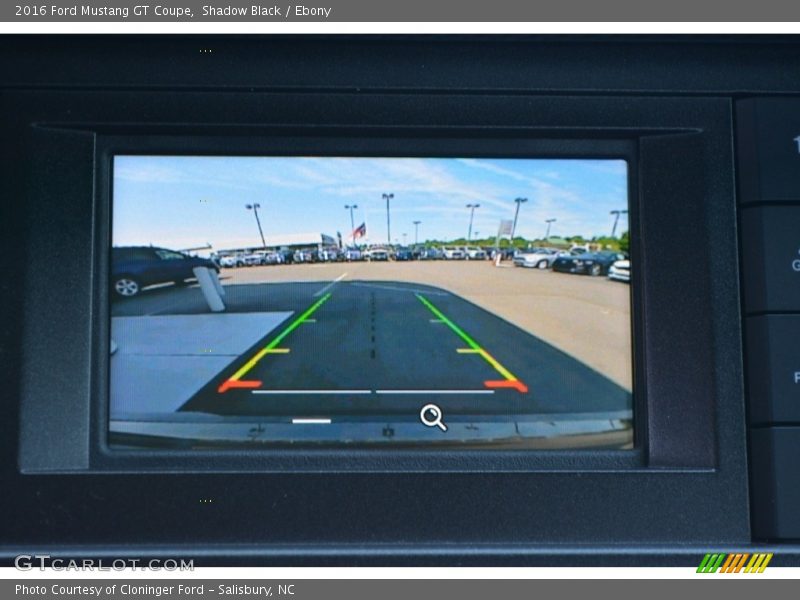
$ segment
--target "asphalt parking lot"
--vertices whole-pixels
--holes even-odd
[[[600,413],[631,410],[628,286],[597,278],[518,268],[494,267],[490,262],[438,262],[326,263],[228,269],[221,272],[229,313],[286,312],[292,315],[239,356],[180,407],[180,411],[232,415],[319,415],[406,414],[419,404],[421,394],[451,414],[509,414]],[[188,315],[209,312],[197,286],[178,288],[170,285],[143,291],[138,297],[114,303],[113,316]]]
[[[224,285],[291,281],[330,282],[344,275],[343,281],[393,281],[424,284],[446,290],[494,314],[568,354],[601,373],[629,392],[632,388],[630,288],[627,284],[611,281],[606,278],[560,273],[545,270],[511,267],[508,261],[498,268],[488,261],[417,261],[413,262],[381,262],[325,263],[225,269],[221,273]]]

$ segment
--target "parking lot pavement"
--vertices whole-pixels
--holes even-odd
[[[113,420],[140,419],[149,414],[159,414],[176,411],[237,357],[292,315],[288,312],[259,312],[252,313],[205,314],[112,317],[111,335],[117,347],[111,358],[110,374],[114,383],[109,417]]]
[[[496,315],[581,361],[629,391],[632,387],[630,288],[627,284],[611,281],[604,277],[593,277],[522,268],[496,268],[488,261],[415,261],[411,262],[382,262],[326,263],[226,269],[221,274],[223,284],[235,290],[244,287],[236,284],[298,281],[311,282],[330,282],[345,274],[343,281],[395,281],[434,286],[451,292]],[[270,310],[283,310],[279,307]]]
[[[293,311],[292,317],[245,352],[182,407],[181,411],[197,411],[226,415],[322,416],[405,415],[418,409],[421,394],[426,402],[435,401],[449,414],[498,414],[600,413],[631,410],[631,394],[602,374],[514,325],[440,287],[397,281],[349,280],[335,282],[276,283],[228,286],[228,302],[239,309],[252,311],[254,302]],[[190,310],[192,301],[186,294],[184,310]]]
[[[629,286],[597,278],[518,268],[496,268],[485,262],[339,263],[229,269],[221,272],[229,313],[291,313],[281,326],[256,338],[257,342],[230,361],[180,408],[186,414],[197,411],[231,415],[346,415],[405,414],[419,403],[422,390],[426,401],[438,402],[450,414],[532,414],[625,412],[631,410]],[[112,303],[112,316],[175,315],[208,315],[208,307],[198,286],[165,286],[144,290],[139,296]],[[236,376],[249,387],[222,386]]]

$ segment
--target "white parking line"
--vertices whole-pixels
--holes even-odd
[[[455,395],[490,394],[494,394],[494,390],[437,390],[376,390],[375,394],[394,395],[424,395],[447,394]]]
[[[437,389],[425,390],[369,390],[365,389],[345,390],[260,390],[252,390],[250,394],[259,395],[368,395],[372,394],[393,395],[433,395],[440,394],[457,395],[494,394],[496,390],[441,390]]]
[[[371,394],[372,390],[253,390],[251,394],[272,395],[352,395],[360,395]]]
[[[317,418],[319,419],[309,418],[293,418],[292,421],[293,424],[331,424],[331,419]]]
[[[343,279],[347,276],[346,272],[341,275],[318,291],[312,296],[319,297],[325,293]]]

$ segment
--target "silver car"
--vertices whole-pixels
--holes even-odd
[[[513,260],[515,266],[531,268],[546,269],[550,268],[555,260],[559,256],[559,252],[555,250],[547,248],[533,248],[528,250],[524,250],[516,254]]]
[[[441,250],[443,251],[443,255],[446,260],[463,260],[466,256],[464,252],[461,248],[455,247],[445,247]]]

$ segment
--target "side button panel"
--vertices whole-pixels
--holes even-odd
[[[750,421],[750,425],[779,424],[800,424],[800,315],[768,315],[770,316],[748,317],[746,325],[746,357]]]
[[[752,533],[755,538],[762,540],[800,540],[800,381],[800,98],[754,98],[736,102],[736,137],[739,216],[745,322],[745,355],[748,399]]]
[[[745,302],[745,309],[748,314],[766,312],[800,312],[800,206],[762,206],[742,209],[740,218]]]
[[[761,203],[796,202],[800,197],[800,100],[793,98],[762,98],[737,101],[737,151],[739,159],[739,178],[740,200],[741,204]]]
[[[772,427],[774,428],[753,429],[750,436],[752,508],[752,529],[754,537],[761,540],[778,539],[800,539],[800,469],[797,464],[800,453],[800,427]]]

